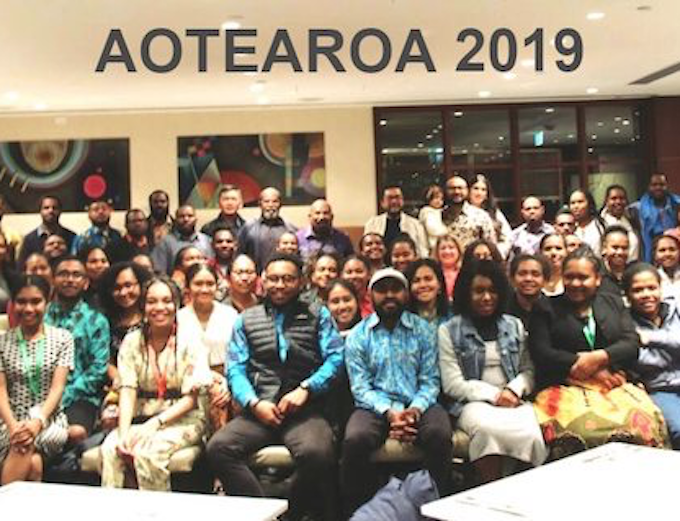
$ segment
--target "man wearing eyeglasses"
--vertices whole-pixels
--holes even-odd
[[[108,366],[110,342],[110,332],[108,320],[85,302],[84,295],[89,283],[83,262],[77,257],[72,255],[65,255],[57,260],[54,269],[54,296],[46,311],[45,320],[46,324],[67,330],[72,334],[75,344],[75,360],[74,369],[70,372],[65,390],[62,397],[62,405],[67,416],[69,425],[69,442],[76,443],[83,441],[91,434],[101,402]]]
[[[236,321],[230,346],[227,374],[232,394],[244,411],[213,436],[208,445],[208,461],[228,494],[240,496],[263,496],[263,489],[247,464],[251,455],[265,446],[278,443],[286,445],[295,459],[296,473],[290,496],[290,519],[300,519],[306,513],[328,521],[334,519],[337,513],[333,433],[322,413],[325,399],[343,364],[343,343],[327,308],[301,301],[299,297],[302,285],[302,267],[300,258],[286,254],[276,254],[267,262],[264,275],[265,303],[245,310]]]

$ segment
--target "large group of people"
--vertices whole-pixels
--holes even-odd
[[[106,200],[93,201],[87,212],[92,225],[79,235],[61,226],[59,198],[46,194],[39,203],[40,225],[23,238],[3,225],[4,201],[0,200],[0,313],[5,313],[11,328],[0,337],[0,480],[3,485],[18,480],[40,480],[53,458],[103,431],[101,486],[171,490],[169,463],[174,454],[186,448],[204,448],[206,462],[227,495],[263,496],[262,484],[249,465],[251,455],[267,445],[282,444],[290,450],[296,469],[289,496],[291,519],[345,519],[374,495],[381,482],[371,455],[389,438],[418,446],[441,495],[453,491],[451,464],[455,429],[469,437],[468,455],[480,484],[613,440],[664,448],[680,448],[680,292],[680,197],[669,192],[664,174],[652,175],[647,193],[631,204],[622,185],[610,185],[599,210],[591,192],[576,189],[549,223],[541,198],[528,196],[521,201],[521,223],[513,229],[497,203],[489,179],[480,173],[470,179],[454,174],[442,185],[429,186],[417,218],[407,214],[401,186],[385,186],[379,199],[383,213],[369,220],[356,247],[345,232],[333,226],[332,204],[321,198],[309,206],[309,223],[300,229],[280,216],[282,197],[277,188],[264,188],[259,197],[260,216],[248,222],[241,217],[242,197],[238,186],[224,185],[219,194],[220,214],[199,230],[194,207],[182,204],[171,217],[169,195],[159,189],[149,196],[149,215],[137,207],[126,212],[124,232],[110,226],[112,207]]]

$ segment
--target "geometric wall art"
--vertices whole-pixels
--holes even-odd
[[[270,133],[266,134],[223,136],[202,136],[182,137],[178,139],[179,204],[190,204],[196,208],[218,208],[218,192],[223,185],[232,184],[241,187],[245,206],[256,206],[259,193],[262,189],[271,186],[277,188],[282,193],[283,205],[308,205],[316,199],[325,197],[326,189],[324,133]]]
[[[10,210],[16,213],[32,213],[37,211],[40,198],[45,195],[55,195],[61,199],[63,211],[83,211],[92,200],[102,198],[109,199],[115,209],[128,209],[130,204],[130,178],[129,139],[73,139],[69,140],[51,140],[0,142],[0,189]]]

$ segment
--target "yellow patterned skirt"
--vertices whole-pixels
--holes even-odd
[[[536,396],[534,407],[545,441],[551,452],[550,461],[613,441],[625,442],[663,448],[670,448],[666,422],[660,410],[641,386],[628,383],[608,391],[596,382],[589,382],[578,386],[572,385],[562,385],[546,388]]]

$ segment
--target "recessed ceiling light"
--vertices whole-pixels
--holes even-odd
[[[503,141],[505,138],[504,136],[500,136],[498,137],[499,141]]]
[[[593,153],[594,149],[591,147],[589,147],[588,150],[589,153]]]
[[[438,127],[440,130],[444,127],[443,126],[442,124],[439,124]]]
[[[46,110],[48,106],[46,103],[42,102],[38,102],[33,105],[33,109],[37,111],[41,111]]]
[[[424,137],[429,140],[432,139],[432,135],[430,134],[428,134]]]
[[[424,145],[422,142],[417,144],[418,148],[423,148],[424,146]]]
[[[521,66],[527,68],[534,68],[535,66],[535,60],[533,59],[525,59],[520,61],[521,65]]]
[[[553,113],[555,112],[555,108],[551,107],[549,107],[545,109],[545,112],[548,113]]]
[[[597,136],[598,135],[594,134],[592,136],[591,134],[591,139],[593,140],[597,140]]]
[[[602,19],[605,17],[605,13],[601,12],[591,12],[586,15],[587,19],[591,21],[597,21]]]
[[[381,153],[384,154],[388,154],[388,149],[385,148],[381,150]]]
[[[236,30],[241,28],[241,23],[237,21],[233,20],[226,20],[220,27],[224,30]]]
[[[599,89],[595,87],[590,87],[586,89],[586,93],[591,95],[596,94],[599,92]]]
[[[623,125],[626,126],[630,125],[630,120],[626,119],[625,118],[622,122]]]
[[[602,127],[604,126],[604,122],[600,122],[602,121],[598,122],[597,121],[597,125],[598,127]]]
[[[435,152],[440,154],[444,152],[443,148],[437,148],[436,147]]]
[[[615,134],[619,134],[620,133],[620,129],[619,128],[615,128],[614,131]]]
[[[487,98],[491,96],[491,92],[486,90],[483,90],[478,92],[478,96],[482,98]]]
[[[512,80],[516,79],[517,75],[515,73],[511,72],[508,72],[503,74],[503,78],[506,80]]]
[[[437,134],[439,133],[439,129],[435,128],[432,131],[433,134]]]
[[[553,143],[555,144],[559,143],[559,140],[557,139],[553,139]]]
[[[479,143],[475,143],[472,145],[476,148],[480,147],[479,146]]]
[[[461,111],[457,111],[453,113],[454,115],[454,117],[461,117],[463,116],[463,112]]]
[[[468,153],[468,149],[462,149],[461,152],[462,154],[466,154]]]
[[[566,137],[569,139],[574,139],[575,135],[574,137],[574,134],[570,134]]]
[[[379,122],[379,125],[382,126],[386,126],[387,124],[387,120],[383,119],[382,118]]]

